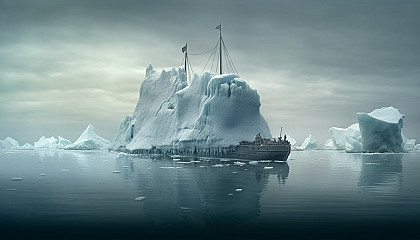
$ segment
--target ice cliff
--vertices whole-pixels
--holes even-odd
[[[392,107],[382,107],[384,108],[377,109],[369,113],[357,113],[357,116],[362,137],[362,151],[373,152],[405,152],[401,130],[403,127],[403,120],[405,116],[396,109]]]
[[[324,149],[337,150],[346,150],[346,152],[405,152],[415,150],[415,139],[409,139],[404,136],[401,131],[403,127],[403,120],[405,115],[400,113],[397,108],[389,107],[385,107],[375,110],[370,113],[357,113],[358,123],[353,124],[347,128],[343,128],[333,127],[328,130],[332,138],[327,141],[324,146]]]
[[[213,75],[209,73],[195,74],[189,86],[186,81],[184,68],[173,68],[169,71],[163,70],[159,72],[150,65],[147,69],[145,78],[140,88],[139,100],[133,114],[125,116],[110,147],[115,150],[126,150],[131,151],[141,149],[150,149],[154,147],[164,149],[203,149],[228,147],[239,144],[243,140],[252,141],[257,133],[261,133],[262,137],[271,138],[271,134],[267,123],[260,112],[260,99],[258,93],[236,74]]]

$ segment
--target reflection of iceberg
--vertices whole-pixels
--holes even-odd
[[[402,164],[403,154],[362,154],[362,165],[361,169],[360,178],[358,185],[361,189],[369,191],[375,193],[382,195],[380,196],[393,195],[397,193],[400,189],[402,185]]]
[[[199,159],[183,158],[177,161],[160,156],[155,156],[153,161],[139,161],[133,156],[117,158],[118,168],[126,179],[136,184],[139,191],[136,195],[148,198],[141,203],[148,219],[158,225],[168,223],[173,224],[183,214],[187,217],[193,219],[194,225],[217,226],[225,226],[247,221],[258,216],[260,212],[260,196],[268,182],[269,176],[276,175],[280,183],[284,185],[289,174],[289,167],[287,163],[265,163],[238,165],[233,165],[234,161],[215,159],[217,158]],[[179,209],[179,211],[168,212],[167,209]],[[265,166],[273,167],[268,170],[264,169]],[[157,177],[163,174],[170,177]],[[211,167],[218,164],[222,167]]]

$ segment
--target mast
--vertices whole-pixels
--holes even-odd
[[[182,46],[182,52],[185,53],[184,62],[184,68],[187,82],[188,82],[187,71],[187,42],[183,48]]]
[[[219,30],[219,51],[220,67],[220,76],[222,73],[222,38],[221,31],[222,33],[221,27],[221,23],[215,28]]]

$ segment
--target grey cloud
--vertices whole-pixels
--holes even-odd
[[[53,133],[75,137],[86,122],[93,122],[110,139],[123,115],[132,112],[137,100],[139,87],[144,75],[144,70],[150,62],[156,69],[181,64],[182,55],[179,48],[187,41],[191,52],[200,52],[211,48],[217,41],[216,25],[222,21],[225,41],[241,77],[247,80],[261,94],[262,112],[266,116],[274,135],[282,125],[300,141],[310,132],[322,139],[328,138],[328,126],[345,127],[354,122],[356,111],[370,111],[381,106],[394,105],[407,115],[405,128],[407,136],[420,138],[418,101],[420,86],[420,53],[419,2],[415,1],[305,1],[301,0],[287,1],[103,1],[0,1],[0,132],[0,138],[11,136],[17,138],[38,138],[41,131],[28,131],[35,126],[46,134]],[[194,70],[200,73],[207,57],[191,56]]]

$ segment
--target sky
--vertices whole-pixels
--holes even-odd
[[[151,64],[157,69],[180,66],[183,56],[181,49],[187,41],[190,53],[202,52],[212,48],[218,40],[217,24],[222,23],[224,40],[241,78],[246,80],[260,95],[262,113],[267,121],[274,136],[279,134],[280,127],[300,143],[311,133],[321,145],[329,138],[328,129],[333,126],[343,128],[357,122],[356,112],[369,112],[380,107],[393,106],[405,115],[403,133],[409,138],[420,139],[420,13],[420,1],[360,1],[330,0],[310,1],[292,0],[260,1],[242,0],[232,1],[224,0],[134,1],[80,0],[68,1],[54,0],[32,1],[0,0],[0,140],[10,136],[21,144],[35,142],[42,136],[62,136],[74,142],[89,123],[94,124],[97,134],[112,140],[124,115],[133,113],[147,66]],[[190,56],[193,69],[200,73],[208,57]]]

